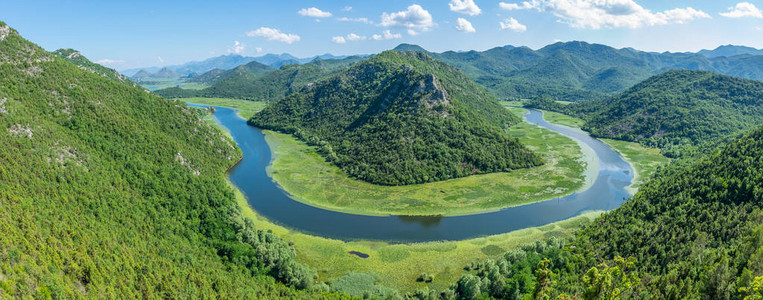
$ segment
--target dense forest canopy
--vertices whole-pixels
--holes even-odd
[[[573,297],[588,299],[741,299],[759,299],[763,293],[763,181],[763,126],[697,162],[669,167],[646,185],[630,200],[619,208],[600,217],[569,240],[550,239],[509,251],[497,259],[473,263],[465,268],[469,272],[449,289],[440,293],[419,293],[428,297],[453,295],[465,299],[493,297],[503,299],[569,299]]]
[[[674,70],[652,77],[616,96],[591,102],[578,103],[564,107],[547,102],[543,104],[533,100],[533,105],[578,115],[586,120],[584,128],[595,136],[633,141],[649,146],[662,148],[667,155],[677,156],[687,149],[748,130],[763,122],[763,82],[732,77],[705,71]]]
[[[320,146],[320,151],[330,160],[352,176],[377,184],[394,185],[419,183],[534,166],[541,163],[540,159],[514,139],[505,135],[505,129],[520,121],[503,107],[491,96],[457,69],[437,61],[424,53],[387,51],[365,61],[338,75],[310,86],[264,109],[250,120],[251,125],[293,134],[308,143]]]
[[[231,139],[202,120],[203,113],[179,103],[161,98],[119,80],[78,66],[51,54],[22,38],[15,30],[0,21],[0,189],[0,298],[159,298],[228,298],[319,297],[313,292],[299,291],[313,284],[314,271],[294,261],[295,253],[291,246],[271,233],[257,230],[251,220],[243,218],[232,191],[221,175],[242,155]]]

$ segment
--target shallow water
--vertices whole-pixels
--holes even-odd
[[[260,129],[249,126],[231,108],[217,107],[214,117],[218,123],[228,129],[243,153],[243,160],[229,171],[230,180],[247,196],[250,205],[260,214],[280,225],[314,235],[345,240],[364,239],[400,242],[418,242],[440,240],[457,240],[504,233],[520,229],[540,226],[574,217],[587,211],[615,209],[631,196],[626,189],[633,179],[633,170],[621,155],[602,142],[591,137],[579,130],[547,123],[540,112],[532,110],[525,117],[528,122],[555,131],[579,141],[592,149],[599,162],[598,176],[590,187],[584,191],[553,199],[476,215],[454,216],[413,217],[409,216],[367,216],[336,212],[310,206],[294,200],[267,175],[266,168],[271,163],[271,152]],[[194,105],[202,107],[207,105]]]

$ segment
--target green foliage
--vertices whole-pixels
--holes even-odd
[[[103,66],[92,62],[77,51],[73,49],[59,49],[51,53],[52,54],[68,61],[83,69],[108,78],[134,87],[138,87],[138,85],[130,80],[126,77],[115,70]]]
[[[506,252],[503,257],[495,261],[487,261],[470,267],[482,281],[489,280],[492,269],[496,269],[506,283],[504,291],[489,292],[489,296],[500,298],[523,298],[534,292],[538,296],[539,282],[547,282],[546,278],[555,278],[544,294],[556,295],[563,298],[567,295],[578,295],[585,299],[657,298],[662,299],[695,298],[718,299],[741,299],[745,297],[755,297],[763,269],[763,166],[763,126],[695,163],[673,165],[663,170],[631,199],[618,209],[603,215],[593,224],[586,227],[567,243],[553,239]],[[458,291],[461,287],[457,283],[451,290]]]
[[[245,67],[257,63],[255,62],[223,72],[218,80],[210,79],[215,82],[210,87],[199,90],[190,90],[177,87],[158,90],[154,92],[168,98],[206,97],[219,98],[232,98],[259,101],[273,102],[299,90],[309,84],[333,75],[362,59],[354,56],[343,59],[316,60],[306,64],[294,64],[284,65],[279,69],[262,73],[261,68]],[[204,77],[215,77],[210,74]]]
[[[267,298],[281,297],[314,298],[321,294],[292,289],[308,287],[314,279],[314,272],[294,261],[295,251],[290,245],[269,232],[257,230],[250,218],[246,220],[221,174],[242,155],[230,139],[202,120],[202,112],[86,70],[51,54],[23,39],[13,29],[0,43],[0,229],[0,297],[37,298]]]
[[[505,134],[506,128],[520,121],[458,70],[437,61],[422,53],[387,51],[361,63],[338,75],[322,81],[267,107],[250,119],[250,125],[292,134],[312,145],[317,145],[324,156],[352,176],[375,184],[398,185],[436,181],[482,173],[497,172],[540,165],[540,159],[514,139]]]
[[[674,157],[700,152],[695,148],[754,127],[763,121],[763,82],[742,79],[701,71],[671,71],[655,76],[612,98],[571,105],[561,109],[573,114],[583,115],[586,120],[584,128],[596,136],[639,142],[649,147],[658,147],[667,155]]]

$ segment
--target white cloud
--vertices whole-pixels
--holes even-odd
[[[122,60],[106,59],[99,59],[101,60],[96,60],[95,63],[100,64],[112,65],[124,63],[126,61]]]
[[[458,18],[457,21],[457,25],[455,26],[456,30],[468,33],[477,31],[475,29],[469,21],[463,18]]]
[[[345,44],[346,42],[345,38],[341,36],[335,36],[331,38],[334,43],[341,44]]]
[[[234,41],[234,45],[230,48],[228,49],[228,53],[241,54],[245,50],[245,46],[241,43],[238,41]]]
[[[759,9],[753,4],[748,2],[740,2],[733,7],[729,7],[729,11],[724,13],[718,13],[724,17],[735,18],[750,17],[759,18],[763,18],[763,12]]]
[[[499,6],[503,9],[509,10],[526,9],[536,9],[543,12],[549,12],[559,18],[561,22],[566,23],[575,28],[588,28],[592,29],[624,27],[629,28],[635,28],[676,23],[682,24],[695,19],[711,17],[706,13],[690,7],[684,8],[677,8],[660,12],[653,12],[644,8],[632,0],[533,0],[520,3],[522,4],[501,2]]]
[[[337,19],[338,21],[355,22],[359,22],[367,24],[371,24],[374,23],[366,18],[353,18],[341,17]]]
[[[412,36],[415,36],[419,34],[417,31],[410,29],[406,31],[408,32],[407,33]]]
[[[399,33],[392,34],[390,30],[386,30],[380,34],[376,34],[372,35],[371,39],[374,40],[384,40],[399,39],[403,36]]]
[[[267,27],[259,27],[261,28],[246,33],[247,36],[252,37],[262,37],[268,40],[274,40],[284,42],[288,44],[295,42],[300,41],[300,37],[295,34],[287,34],[280,31],[280,30]]]
[[[515,10],[528,9],[535,8],[539,6],[539,1],[537,0],[532,0],[531,2],[525,1],[520,4],[514,3],[499,2],[499,7],[506,10]]]
[[[351,33],[347,35],[346,38],[348,41],[356,41],[365,40],[368,38],[365,36],[361,36],[354,33]]]
[[[255,52],[259,53],[263,51],[264,50],[260,47],[258,47],[254,49],[257,51]]]
[[[157,60],[161,63],[164,63],[165,61],[161,56],[157,56]]]
[[[517,32],[522,32],[526,31],[527,27],[524,25],[519,23],[516,19],[512,18],[508,18],[503,21],[500,22],[500,28],[503,30],[511,30]]]
[[[481,9],[477,6],[473,0],[452,0],[449,4],[450,10],[459,13],[466,14],[472,16],[478,15],[481,13]]]
[[[340,10],[342,11],[352,11],[353,7],[351,6],[345,6],[345,7]]]
[[[339,44],[344,44],[348,41],[360,41],[368,39],[368,37],[355,34],[356,33],[351,33],[347,35],[343,37],[344,36],[338,36],[332,37],[332,41]]]
[[[325,12],[315,7],[312,7],[308,8],[304,8],[298,11],[298,14],[305,16],[320,18],[332,17],[331,16],[333,15],[329,12]]]
[[[381,26],[390,27],[406,28],[410,30],[419,30],[426,31],[432,28],[434,25],[431,14],[419,5],[415,4],[410,6],[404,11],[389,13],[384,12],[381,17]]]

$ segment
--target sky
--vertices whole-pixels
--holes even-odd
[[[555,42],[578,40],[621,48],[632,47],[639,50],[680,52],[714,48],[720,45],[731,44],[763,48],[763,0],[747,1],[707,0],[526,0],[474,0],[292,1],[115,1],[67,1],[1,0],[0,19],[16,29],[26,38],[51,51],[60,48],[75,48],[92,60],[119,70],[140,67],[172,65],[227,54],[258,56],[268,53],[289,53],[298,57],[307,57],[327,53],[342,55],[377,53],[403,43],[417,44],[431,51],[485,50],[502,45],[527,46],[534,50]]]

